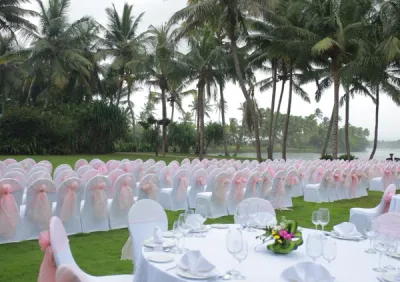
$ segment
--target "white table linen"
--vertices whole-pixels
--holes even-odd
[[[238,270],[247,278],[246,282],[279,282],[279,278],[283,270],[296,264],[303,261],[312,261],[307,255],[305,246],[306,244],[307,234],[316,231],[309,229],[303,229],[303,234],[304,244],[295,251],[287,255],[277,255],[267,250],[265,246],[259,246],[256,253],[255,247],[262,242],[254,238],[263,232],[252,232],[244,231],[243,234],[248,243],[249,249],[249,254],[246,260],[239,265],[238,263],[226,249],[226,236],[229,229],[211,229],[207,234],[205,238],[189,237],[185,239],[185,247],[191,250],[200,250],[204,257],[216,266],[221,275],[233,268]],[[315,261],[327,268],[331,275],[335,277],[337,282],[350,282],[355,281],[372,282],[376,282],[378,274],[371,269],[377,266],[379,256],[367,254],[364,252],[369,246],[368,240],[358,241],[348,241],[329,238],[331,240],[335,240],[337,247],[337,257],[330,265],[322,256]],[[152,252],[142,252],[142,256],[137,265],[134,278],[134,282],[172,282],[191,281],[180,277],[176,273],[176,268],[165,271],[177,264],[174,262],[163,264],[149,262],[146,258]],[[238,228],[238,225],[231,225],[230,228]]]
[[[390,205],[389,212],[400,212],[400,194],[397,194],[392,196]]]

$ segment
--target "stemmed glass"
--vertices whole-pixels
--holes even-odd
[[[314,263],[318,257],[319,258],[322,255],[323,251],[323,236],[322,238],[321,234],[315,233],[313,234],[309,234],[307,238],[306,245],[306,251],[308,256],[313,259]]]
[[[319,223],[322,227],[322,231],[324,231],[324,226],[325,226],[329,223],[330,219],[330,216],[329,209],[325,208],[318,209],[321,215],[321,216],[318,221],[319,221]]]
[[[248,254],[248,245],[247,241],[243,241],[243,244],[242,249],[239,253],[235,253],[234,256],[237,260],[238,260],[239,264],[247,258]],[[237,272],[236,277],[233,279],[240,280],[244,280],[247,278],[241,274],[239,273],[241,272]]]
[[[365,250],[366,253],[371,254],[376,254],[375,250],[372,247],[372,242],[375,237],[378,234],[374,231],[371,220],[368,220],[365,225],[364,228],[364,230],[365,234],[370,241],[370,244],[369,249]]]
[[[373,245],[373,246],[375,250],[379,255],[379,260],[378,267],[372,269],[376,272],[386,272],[386,270],[385,269],[381,267],[382,256],[383,254],[386,250],[384,236],[379,234],[374,238]]]
[[[186,222],[187,214],[180,214],[178,220],[179,224],[179,228],[183,234],[184,236],[185,237],[189,237],[186,235],[188,235],[192,228],[190,225],[186,224]]]
[[[173,233],[176,240],[176,246],[175,250],[176,254],[180,254],[183,250],[184,252],[184,234],[181,232],[179,224],[179,221],[175,221],[173,224]]]
[[[327,240],[324,240],[323,247],[323,256],[328,262],[329,263],[335,259],[337,254],[337,251],[336,242],[332,240]]]
[[[312,214],[312,222],[315,226],[315,229],[318,230],[318,226],[321,218],[321,213],[318,211],[313,211]]]
[[[236,217],[239,221],[241,230],[245,230],[246,228],[246,222],[248,214],[248,204],[241,204],[237,206],[236,211]]]
[[[228,232],[226,240],[226,247],[229,253],[233,255],[235,258],[235,255],[241,252],[243,248],[243,237],[242,233],[240,229],[230,229]],[[233,270],[228,271],[228,273],[234,276],[235,276],[239,273],[236,270],[232,269]]]
[[[196,210],[196,220],[200,225],[200,232],[199,237],[204,237],[206,236],[202,233],[204,228],[204,223],[207,219],[207,207],[204,205],[197,205]]]
[[[393,256],[397,251],[398,246],[397,245],[398,243],[395,238],[391,237],[392,236],[387,236],[385,239],[385,243],[386,253],[390,260],[390,262],[392,262]],[[391,265],[388,265],[383,268],[385,269],[390,270],[394,270],[398,269],[396,268]]]
[[[256,232],[256,229],[252,228],[255,226],[256,222],[257,221],[255,221],[258,216],[259,208],[258,204],[250,204],[248,207],[248,215],[251,220],[251,227],[250,225],[249,231],[254,232]]]

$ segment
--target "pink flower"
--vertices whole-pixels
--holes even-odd
[[[284,236],[284,239],[290,241],[292,240],[292,238],[290,234],[286,234],[288,235]]]
[[[286,230],[281,230],[280,232],[279,230],[279,235],[283,237],[284,237],[289,234],[288,233]]]

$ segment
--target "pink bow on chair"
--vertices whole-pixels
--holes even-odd
[[[12,186],[8,184],[4,184],[0,189],[0,235],[2,235],[10,238],[14,236],[16,231],[16,227],[20,219],[19,215],[19,211],[14,198],[12,194]]]
[[[276,172],[275,171],[274,169],[270,167],[269,170],[271,176],[274,177],[275,177]]]
[[[216,200],[218,204],[222,204],[225,203],[226,199],[226,185],[230,183],[229,179],[225,178],[219,182],[215,188],[215,192]]]
[[[197,187],[201,186],[201,187],[205,185],[206,183],[206,181],[204,177],[203,176],[199,176],[201,177],[198,177],[196,183]]]
[[[392,192],[388,192],[388,194],[387,192],[384,198],[384,208],[383,213],[387,213],[389,210],[391,202],[392,197],[396,194]]]
[[[130,181],[131,183],[132,179],[131,177],[127,177],[124,181],[123,185],[121,186],[118,199],[119,201],[119,206],[121,210],[129,209],[133,204],[134,202],[134,198],[133,194],[132,189],[130,186]]]
[[[48,187],[47,185],[43,184],[38,187],[36,187],[36,195],[34,196],[33,203],[31,206],[31,210],[29,213],[31,218],[37,222],[41,228],[43,228],[48,227],[50,219],[52,215],[52,209],[50,201],[48,200],[47,193],[50,192],[55,192],[56,190],[52,187]]]
[[[355,192],[357,186],[359,182],[358,177],[356,174],[352,174],[354,175],[351,175],[351,187],[352,195],[354,198],[356,193]]]
[[[297,176],[290,176],[286,178],[286,184],[290,186],[294,186],[298,184],[299,182],[299,180]]]
[[[50,235],[48,231],[45,231],[40,233],[39,238],[39,244],[41,248],[41,249],[44,253],[44,256],[41,264],[39,273],[38,278],[38,282],[55,282],[56,280],[56,272],[57,268],[54,259],[52,248],[50,242]]]
[[[188,185],[188,178],[184,176],[183,176],[179,178],[179,185],[177,191],[177,197],[178,201],[183,201],[185,199],[186,195],[186,193]]]
[[[268,195],[271,189],[271,182],[270,178],[266,177],[264,177],[263,182],[262,189],[263,195],[264,197]]]
[[[64,197],[63,203],[60,214],[60,219],[64,222],[68,222],[72,214],[73,217],[74,216],[76,212],[76,203],[77,205],[76,197],[76,193],[79,186],[78,182],[74,181],[67,187],[67,191]]]
[[[172,185],[172,179],[171,172],[168,168],[165,173],[165,179],[168,185],[168,187],[171,187]]]
[[[392,177],[392,173],[389,169],[385,169],[383,177],[384,187],[385,190],[391,183]]]
[[[245,178],[241,177],[237,177],[234,181],[235,188],[234,191],[234,198],[236,201],[240,201],[243,200],[244,192],[244,188],[243,184],[247,182],[247,181]]]
[[[98,184],[89,188],[92,191],[93,195],[94,208],[95,214],[98,219],[105,219],[107,216],[107,195],[105,190],[106,188],[106,184],[104,183],[98,183]]]
[[[257,184],[263,182],[263,178],[257,177],[256,177],[252,179],[252,196],[256,196],[257,194]]]
[[[151,182],[148,183],[143,185],[141,188],[144,192],[148,194],[148,198],[154,200],[158,199],[157,198],[157,188],[155,184]]]

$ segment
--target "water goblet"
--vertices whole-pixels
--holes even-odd
[[[197,205],[196,212],[196,220],[200,225],[200,231],[201,233],[197,236],[201,237],[205,237],[204,232],[203,234],[204,228],[204,223],[207,219],[207,207],[204,205]]]
[[[246,222],[248,214],[248,204],[239,204],[236,209],[236,213],[235,215],[236,217],[239,221],[241,230],[245,230],[246,228]]]
[[[322,255],[323,251],[323,236],[322,238],[321,234],[315,233],[313,234],[309,234],[307,238],[306,245],[306,251],[308,256],[313,259],[314,263],[318,257],[319,258]]]
[[[385,242],[386,254],[389,258],[389,261],[392,262],[393,260],[393,256],[397,251],[398,245],[397,247],[398,241],[397,243],[396,238],[393,238],[392,236],[388,236],[385,238]],[[391,265],[388,265],[384,267],[384,269],[389,270],[397,270],[397,268]]]
[[[234,254],[234,257],[238,260],[239,264],[240,265],[242,261],[243,261],[247,258],[248,254],[248,245],[247,241],[243,241],[243,243],[242,250],[239,252]],[[237,272],[236,277],[233,279],[240,280],[244,280],[247,278],[244,276],[239,272]]]
[[[249,231],[254,232],[256,232],[256,230],[257,229],[253,228],[256,224],[256,220],[258,216],[259,208],[258,204],[249,204],[248,211],[248,217],[250,218],[250,222],[251,226],[249,230]]]
[[[176,254],[180,254],[184,249],[184,239],[183,234],[180,229],[179,221],[175,221],[173,224],[173,232],[175,239],[176,244],[175,251]]]
[[[335,241],[326,239],[323,244],[323,255],[324,259],[328,261],[328,263],[329,263],[335,259],[337,255],[337,250],[336,243]]]
[[[375,237],[377,234],[375,230],[373,228],[371,220],[368,220],[365,225],[364,227],[364,231],[367,238],[369,239],[370,243],[369,249],[365,250],[366,253],[371,254],[376,254],[376,252],[372,247],[372,242]]]
[[[325,226],[329,223],[330,219],[330,214],[329,209],[325,208],[318,209],[321,214],[321,216],[318,221],[320,222],[318,223],[322,226],[322,230],[324,233],[324,226]]]
[[[240,229],[230,229],[228,232],[226,239],[226,248],[231,255],[235,258],[235,254],[236,254],[242,251],[243,245],[243,237],[242,233]],[[238,273],[236,270],[232,269],[227,273],[235,277]]]
[[[321,213],[318,211],[313,211],[312,214],[312,222],[315,226],[315,229],[318,230],[318,226],[321,218]]]
[[[372,269],[376,272],[381,272],[379,273],[386,272],[386,270],[385,269],[381,267],[382,256],[386,249],[384,241],[384,236],[380,234],[379,234],[374,238],[373,245],[373,246],[375,250],[378,254],[379,256],[379,260],[378,267]]]

